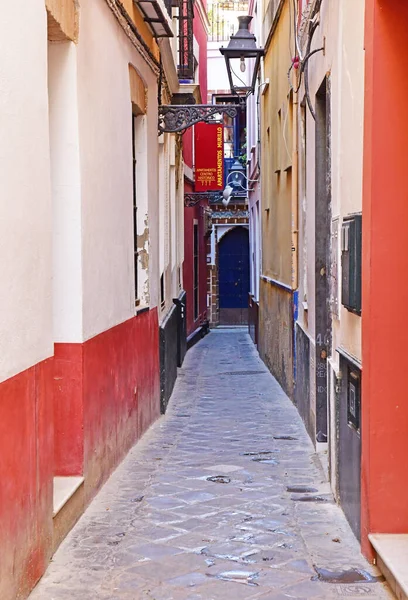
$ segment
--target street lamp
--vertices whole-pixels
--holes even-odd
[[[254,190],[246,187],[250,183],[258,183],[259,179],[254,180],[248,179],[243,166],[239,160],[236,158],[226,179],[226,186],[222,193],[222,202],[225,207],[227,207],[232,197],[239,192],[251,192]]]
[[[237,157],[231,167],[227,177],[227,182],[233,189],[238,191],[240,189],[245,188],[246,172],[241,162]]]
[[[249,25],[252,19],[252,16],[247,15],[238,17],[239,25],[239,29],[231,38],[227,48],[221,47],[220,50],[225,59],[231,91],[234,94],[246,96],[255,92],[257,77],[261,57],[264,55],[264,48],[257,48],[255,36],[249,30]],[[255,60],[251,81],[248,81],[247,71],[250,60]]]

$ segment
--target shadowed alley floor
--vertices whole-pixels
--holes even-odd
[[[340,508],[334,503],[322,469],[296,410],[260,360],[248,335],[243,329],[214,331],[188,353],[179,377],[166,415],[159,420],[127,456],[56,553],[46,574],[29,600],[230,600],[261,600],[356,598],[364,596],[380,599],[393,598],[385,585],[377,581],[350,584],[315,581],[314,566],[338,571],[355,568],[378,574],[366,562]]]

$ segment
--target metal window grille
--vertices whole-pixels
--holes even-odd
[[[237,16],[248,14],[248,0],[229,0],[219,1],[209,2],[208,7],[208,15],[210,24],[209,37],[209,41],[228,41],[230,38],[236,31],[238,27]]]
[[[178,0],[179,14],[178,13],[179,27],[179,45],[178,52],[179,56],[178,65],[178,76],[180,80],[194,81],[194,78],[196,62],[194,56],[194,42],[193,25],[194,11],[193,0]]]
[[[164,0],[164,3],[168,13],[171,18],[172,16],[172,8],[173,4],[172,0]]]

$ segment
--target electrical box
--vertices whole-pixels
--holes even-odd
[[[342,303],[348,310],[357,314],[361,314],[361,281],[362,235],[362,214],[348,216],[343,219],[341,239],[341,254],[342,276]]]
[[[348,366],[347,369],[347,417],[348,425],[359,433],[360,433],[361,407],[361,374],[357,369],[353,369]]]
[[[339,283],[339,276],[340,272],[339,263],[339,254],[340,245],[339,241],[340,233],[339,229],[340,221],[339,217],[332,218],[331,229],[331,254],[330,277],[330,305],[332,316],[339,319],[339,292],[340,288]]]

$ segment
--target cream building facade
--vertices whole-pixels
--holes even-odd
[[[345,297],[345,286],[349,284],[346,261],[352,242],[352,235],[356,235],[355,243],[360,246],[360,265],[356,264],[361,286],[361,231],[364,109],[364,31],[365,3],[348,0],[322,2],[311,49],[325,48],[310,58],[308,76],[311,103],[315,110],[316,122],[307,106],[304,82],[299,91],[299,246],[299,303],[296,323],[297,367],[307,380],[305,364],[309,363],[310,404],[301,410],[312,439],[325,442],[324,436],[319,437],[319,431],[327,435],[330,475],[333,490],[341,503],[356,535],[360,536],[360,464],[361,460],[360,423],[354,423],[350,410],[350,393],[355,394],[355,413],[359,413],[361,401],[361,303],[352,307]],[[297,400],[300,406],[304,385],[299,377]],[[307,18],[310,7],[304,7],[303,23]]]
[[[309,1],[269,0],[263,8],[263,37],[265,41],[264,90],[261,97],[262,123],[261,129],[262,249],[259,308],[259,351],[264,360],[285,390],[296,404],[311,438],[322,455],[327,457],[332,488],[343,508],[356,535],[360,536],[360,490],[361,436],[360,420],[362,363],[361,358],[361,238],[364,106],[364,31],[365,3],[351,0]]]

